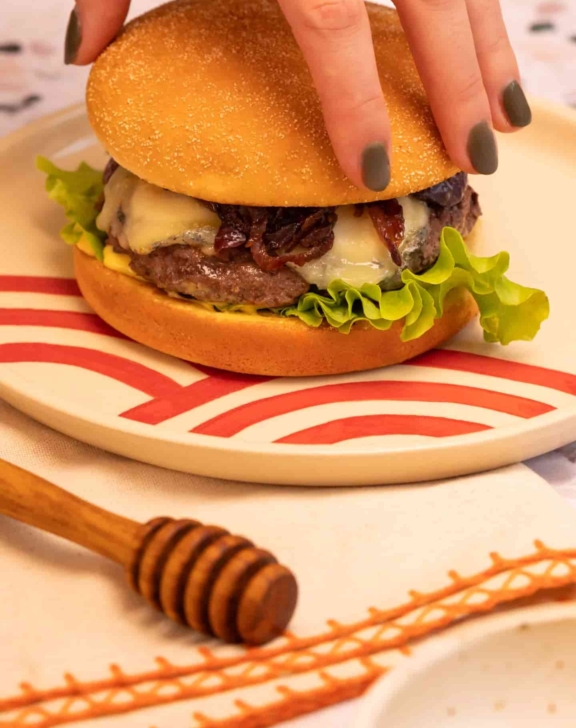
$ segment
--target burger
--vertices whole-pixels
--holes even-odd
[[[383,192],[355,188],[339,167],[324,127],[321,110],[305,61],[275,0],[177,0],[133,20],[95,62],[89,78],[86,101],[90,123],[111,159],[100,172],[83,164],[75,171],[62,171],[45,159],[38,159],[50,195],[65,207],[69,221],[61,236],[74,246],[75,272],[86,302],[111,326],[140,343],[191,362],[244,373],[279,376],[305,376],[341,373],[392,365],[425,352],[452,337],[478,314],[487,341],[503,343],[533,338],[549,311],[545,293],[510,282],[505,276],[509,261],[506,252],[486,259],[472,255],[463,239],[476,229],[481,212],[477,194],[446,154],[395,11],[368,4],[381,85],[388,105],[393,140],[391,182]]]

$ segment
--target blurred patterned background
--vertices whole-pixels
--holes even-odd
[[[3,0],[0,4],[0,136],[30,120],[82,100],[87,70],[64,66],[62,61],[65,29],[72,3],[65,0]],[[530,94],[576,107],[576,0],[501,0],[510,36],[518,57],[525,87]],[[137,15],[158,4],[155,0],[133,0],[131,15]]]

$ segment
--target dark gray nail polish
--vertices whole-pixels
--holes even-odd
[[[362,153],[361,162],[363,183],[368,188],[375,191],[379,191],[383,190],[388,186],[390,179],[390,164],[388,155],[385,146],[380,142],[374,142],[366,146]]]
[[[531,123],[532,117],[531,109],[521,86],[517,81],[513,81],[504,89],[502,99],[505,112],[511,125],[515,127],[523,127],[527,126]]]
[[[472,165],[478,173],[487,175],[492,174],[498,169],[498,153],[497,146],[494,134],[486,121],[478,122],[471,130],[468,139],[467,151]]]
[[[72,64],[75,60],[79,48],[81,44],[81,28],[77,10],[73,9],[70,15],[66,33],[64,59],[65,64]]]

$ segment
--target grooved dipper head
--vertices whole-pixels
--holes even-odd
[[[128,579],[133,588],[153,606],[174,620],[196,630],[231,643],[243,642],[250,645],[258,645],[266,643],[283,633],[295,610],[298,593],[297,583],[291,571],[278,563],[272,554],[256,547],[245,538],[232,535],[218,527],[202,525],[195,521],[157,518],[144,525],[139,543],[127,568]]]

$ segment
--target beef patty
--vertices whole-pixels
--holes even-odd
[[[214,255],[205,255],[197,246],[174,245],[157,249],[146,256],[130,252],[131,266],[135,273],[165,290],[191,296],[198,300],[217,303],[254,305],[265,308],[276,308],[290,305],[308,290],[309,286],[298,273],[286,267],[270,272],[262,270],[254,261],[248,251],[244,249],[235,251],[231,260],[225,261]]]
[[[159,247],[148,255],[142,255],[120,247],[112,237],[108,240],[117,250],[131,257],[131,267],[137,275],[168,292],[181,294],[202,301],[232,305],[252,305],[263,308],[278,308],[294,304],[310,287],[295,269],[284,265],[301,255],[305,261],[312,250],[321,254],[331,247],[336,214],[333,208],[307,209],[254,208],[210,205],[222,218],[221,241],[210,251],[175,240],[175,244]],[[450,226],[467,236],[481,213],[477,195],[468,184],[465,173],[460,173],[449,180],[415,194],[416,198],[426,203],[429,209],[429,223],[410,243],[399,246],[402,267],[380,285],[386,290],[401,287],[401,270],[407,268],[418,274],[433,265],[438,256],[440,235],[443,227]],[[260,241],[260,254],[255,254],[254,243]]]

